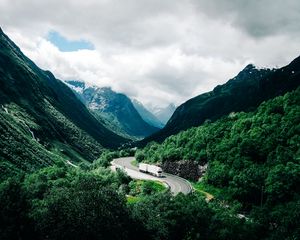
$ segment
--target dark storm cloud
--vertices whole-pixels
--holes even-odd
[[[290,34],[299,36],[300,30],[300,5],[298,0],[240,0],[198,0],[193,2],[198,6],[199,10],[210,17],[217,18],[222,20],[229,21],[237,27],[245,31],[250,35],[254,37],[261,37],[279,34]]]

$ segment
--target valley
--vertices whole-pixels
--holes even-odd
[[[158,32],[151,38],[146,34],[137,34],[134,38],[120,26],[124,19],[114,21],[104,34],[87,34],[76,40],[78,33],[95,25],[99,28],[112,16],[103,17],[95,23],[94,18],[81,29],[75,17],[67,23],[78,24],[78,28],[65,37],[53,30],[58,25],[42,23],[45,30],[24,30],[19,33],[12,28],[6,34],[0,27],[0,239],[65,240],[99,239],[146,240],[190,240],[194,239],[221,240],[235,239],[240,240],[297,240],[300,233],[300,55],[287,63],[281,59],[290,57],[295,40],[284,54],[278,49],[269,50],[270,55],[259,53],[271,43],[255,48],[261,42],[279,39],[261,36],[254,41],[242,41],[250,31],[242,31],[235,39],[241,49],[237,55],[231,56],[237,47],[225,51],[219,41],[206,39],[211,47],[195,46],[189,41],[175,42],[193,33],[198,43],[198,25],[202,20],[185,25],[197,17],[185,18],[181,17],[200,10],[194,6],[181,16],[175,29],[185,26],[183,32],[172,33],[171,17],[165,12],[158,17],[169,16],[161,23],[168,23],[166,35]],[[129,28],[133,30],[145,24],[144,29],[157,28],[161,20],[152,22],[152,15]],[[137,4],[130,3],[124,11],[116,6],[107,12],[116,18]],[[233,19],[222,27],[237,31],[243,24],[233,22],[237,15],[229,13]],[[251,59],[268,64],[269,68],[259,67],[249,63]],[[27,56],[32,56],[41,66],[50,66],[51,72],[40,67]],[[28,32],[33,35],[26,41],[19,40]],[[141,11],[146,16],[143,7],[134,8],[134,13]],[[107,40],[107,32],[113,32],[113,39]],[[22,44],[22,50],[9,36]],[[179,13],[182,9],[172,2]],[[255,50],[249,52],[244,44]],[[73,8],[73,0],[67,8]],[[207,54],[215,48],[213,55]],[[277,62],[286,64],[278,67]],[[147,11],[153,11],[152,4]],[[81,6],[89,6],[89,1]]]

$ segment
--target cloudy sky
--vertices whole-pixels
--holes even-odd
[[[235,76],[246,64],[251,63],[261,67],[279,67],[289,63],[292,59],[300,55],[300,0],[138,0],[53,0],[49,1],[33,0],[0,0],[0,23],[2,28],[23,51],[42,68],[51,70],[59,78],[65,80],[71,79],[81,80],[93,85],[110,86],[116,91],[123,92],[147,105],[158,105],[163,106],[169,103],[179,104],[192,97],[209,90]]]

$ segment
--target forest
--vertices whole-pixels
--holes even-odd
[[[268,0],[260,1],[210,0],[163,1],[143,0],[111,1],[107,0],[55,0],[49,1],[27,0],[19,1],[0,0],[0,240],[300,240],[300,0]]]
[[[207,202],[203,194],[197,191],[187,195],[179,194],[174,196],[166,189],[153,182],[134,181],[121,171],[113,172],[108,168],[111,160],[116,157],[132,155],[134,150],[122,150],[118,152],[104,151],[98,159],[91,164],[82,163],[76,167],[69,166],[62,162],[57,161],[55,165],[41,169],[33,173],[20,173],[3,181],[0,185],[0,239],[213,239],[299,239],[300,233],[299,225],[300,201],[299,195],[300,177],[299,152],[300,89],[263,103],[254,113],[233,113],[226,117],[213,123],[207,121],[203,126],[190,129],[168,138],[160,145],[151,142],[146,148],[135,151],[137,160],[158,163],[169,161],[194,161],[200,164],[208,163],[208,169],[201,182],[193,184],[204,186],[204,190],[213,192],[214,198]]]
[[[55,166],[44,168],[34,173],[7,179],[0,184],[0,224],[1,228],[0,239],[254,239],[252,233],[259,231],[260,227],[236,216],[236,207],[226,208],[218,203],[207,204],[202,196],[195,194],[186,195],[180,194],[174,196],[168,191],[141,191],[138,201],[130,202],[127,194],[132,190],[133,181],[122,172],[114,173],[102,167],[90,167],[90,169],[74,168],[62,164]]]
[[[213,188],[218,194],[218,199],[227,205],[233,202],[240,206],[240,211],[244,213],[254,222],[264,227],[260,237],[268,239],[297,239],[300,235],[299,221],[300,205],[300,150],[299,146],[300,140],[300,88],[294,91],[262,103],[255,112],[243,113],[233,113],[213,123],[207,120],[204,125],[184,131],[168,138],[162,144],[152,143],[148,144],[145,148],[136,152],[136,160],[161,164],[186,161],[202,165],[208,163],[208,169],[201,182],[201,187],[209,189]]]

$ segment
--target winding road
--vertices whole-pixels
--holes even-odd
[[[135,158],[133,157],[125,157],[123,158],[119,158],[115,159],[111,162],[112,166],[123,169],[129,176],[135,179],[155,180],[158,181],[162,182],[166,184],[170,187],[171,192],[175,195],[179,193],[180,192],[184,194],[188,194],[192,191],[192,187],[190,183],[186,180],[177,176],[171,175],[172,174],[163,173],[163,177],[162,178],[154,177],[154,176],[139,172],[139,171],[138,167],[132,165],[131,162],[135,160]]]

